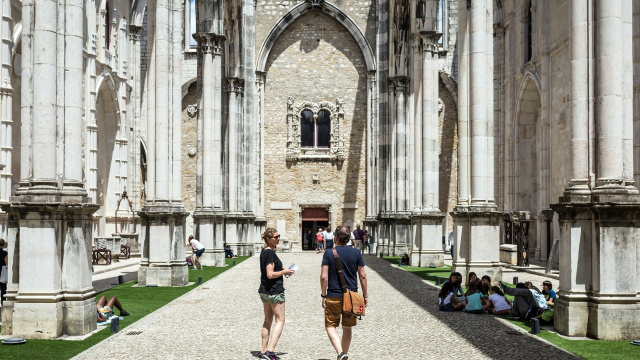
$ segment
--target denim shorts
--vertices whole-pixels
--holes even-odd
[[[199,257],[204,253],[205,249],[206,248],[202,248],[202,249],[196,251],[195,254],[198,258]]]
[[[283,304],[285,301],[285,296],[284,292],[282,293],[270,295],[270,294],[259,293],[262,302],[264,303],[268,301],[270,304],[274,304],[282,302]]]

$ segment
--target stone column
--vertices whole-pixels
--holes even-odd
[[[184,209],[181,198],[181,112],[182,104],[181,83],[182,5],[181,0],[160,0],[148,3],[148,65],[147,103],[148,115],[147,121],[148,135],[148,189],[145,205],[139,213],[144,234],[142,258],[138,276],[140,285],[175,286],[185,286],[188,280],[188,271],[185,260],[185,244],[184,231],[185,219],[188,214]]]
[[[205,247],[205,252],[201,258],[202,265],[211,266],[225,266],[223,244],[225,240],[225,232],[223,192],[223,175],[225,168],[223,163],[222,118],[222,52],[224,39],[222,27],[222,3],[217,1],[197,1],[197,23],[198,31],[195,35],[198,45],[198,123],[197,132],[198,136],[197,167],[197,203],[193,216],[196,229],[196,235]]]
[[[11,10],[11,1],[4,0],[1,5],[2,23],[2,27],[0,30],[0,38],[2,42],[0,45],[0,79],[2,79],[0,86],[0,183],[0,201],[7,202],[11,193],[12,184],[11,179],[12,175],[12,155],[13,151],[12,130],[13,126],[12,115],[13,90],[11,82],[12,65],[11,50],[13,46],[13,42]]]
[[[142,186],[137,179],[141,179],[140,170],[140,146],[138,138],[141,134],[140,124],[142,120],[141,97],[142,99],[141,86],[142,81],[141,76],[141,35],[144,28],[136,25],[130,25],[129,32],[130,40],[131,44],[130,49],[130,71],[132,80],[131,85],[132,88],[129,102],[131,108],[129,121],[133,126],[134,130],[132,135],[129,140],[131,145],[130,160],[130,178],[131,180],[129,190],[133,204],[140,204]]]
[[[413,233],[413,246],[411,254],[411,266],[440,267],[444,265],[444,257],[442,247],[442,221],[445,215],[439,210],[439,132],[434,129],[439,129],[438,108],[439,93],[438,88],[439,80],[438,67],[439,56],[438,47],[438,40],[441,34],[433,32],[422,32],[421,37],[422,47],[421,118],[421,124],[416,149],[421,148],[420,152],[415,155],[420,163],[419,174],[421,180],[420,189],[416,183],[416,197],[418,210],[414,208],[412,217]]]
[[[634,115],[633,122],[633,130],[634,134],[640,134],[640,51],[633,51],[633,96],[634,102],[633,111]],[[633,167],[635,184],[640,184],[640,136],[633,136],[633,153],[634,165]],[[635,26],[633,29],[633,43],[632,45],[634,49],[640,49],[640,26]],[[633,23],[640,24],[640,1],[633,1]]]
[[[588,144],[579,149],[586,152],[580,155],[595,160],[595,183],[587,182],[581,192],[572,191],[576,182],[570,182],[560,202],[551,206],[559,214],[560,230],[560,285],[555,310],[555,329],[561,333],[573,336],[585,336],[609,340],[636,338],[640,335],[640,330],[635,321],[640,315],[638,304],[638,293],[640,289],[640,256],[639,232],[640,196],[631,179],[628,162],[633,148],[624,140],[634,119],[629,102],[633,92],[633,85],[625,76],[632,60],[631,14],[632,8],[630,1],[610,3],[572,1],[572,66],[583,65],[584,76],[572,77],[572,89],[584,89],[585,98],[572,97],[572,108],[581,110],[589,118],[584,132],[588,134],[595,129],[595,139],[586,139],[597,144],[595,148]],[[590,49],[595,49],[595,63],[590,65],[586,59]],[[593,81],[594,96],[587,95]],[[576,60],[577,55],[586,57],[582,62]],[[588,111],[595,107],[594,114]]]
[[[31,0],[22,2],[23,25],[22,129],[22,166],[20,188],[2,207],[9,215],[8,241],[11,264],[9,271],[11,293],[3,310],[3,333],[26,338],[54,338],[64,335],[84,335],[96,328],[94,293],[91,280],[91,215],[98,207],[91,204],[83,187],[82,160],[82,144],[83,140],[82,113],[83,81],[83,20],[83,0],[52,1],[48,0]],[[30,252],[22,249],[38,249]]]
[[[501,214],[497,210],[494,199],[494,167],[493,116],[493,0],[479,0],[470,2],[469,7],[467,1],[459,1],[459,20],[458,24],[460,77],[459,86],[459,197],[458,203],[454,210],[455,243],[454,268],[465,276],[468,271],[476,272],[477,276],[490,275],[494,283],[501,279],[502,272],[499,261],[499,222]]]

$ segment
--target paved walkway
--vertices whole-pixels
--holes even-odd
[[[529,359],[538,355],[550,359],[572,359],[572,355],[535,337],[529,336],[526,332],[491,315],[475,315],[463,313],[445,313],[437,311],[437,289],[414,275],[398,268],[381,259],[365,255],[368,276],[370,305],[367,309],[367,314],[354,330],[354,339],[350,352],[350,359],[467,359],[496,358]],[[188,293],[78,356],[78,359],[119,359],[128,357],[159,359],[254,359],[260,348],[260,330],[263,319],[262,307],[257,294],[259,283],[259,258],[253,257]],[[336,355],[328,340],[324,328],[319,285],[321,255],[310,253],[285,253],[279,255],[285,266],[294,261],[299,267],[299,271],[285,282],[287,305],[287,321],[276,351],[283,359],[335,359]]]

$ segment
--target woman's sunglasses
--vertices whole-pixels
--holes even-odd
[[[271,238],[279,239],[280,237],[280,235],[278,235]]]

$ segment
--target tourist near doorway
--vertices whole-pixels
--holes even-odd
[[[302,229],[301,242],[303,250],[315,250],[316,234],[319,228],[325,229],[329,224],[329,213],[327,208],[304,208],[302,212],[302,222],[301,227]],[[307,234],[310,229],[312,236],[310,240],[307,239]]]

